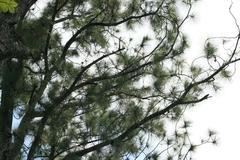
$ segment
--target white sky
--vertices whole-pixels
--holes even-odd
[[[238,94],[240,90],[240,65],[238,65],[237,71],[231,81],[223,81],[225,82],[220,91],[211,98],[197,105],[193,108],[187,111],[187,117],[193,121],[191,132],[194,138],[199,139],[207,135],[207,130],[210,128],[218,132],[219,146],[204,145],[198,149],[194,156],[194,159],[199,160],[236,160],[240,157],[239,153],[240,135],[240,129],[239,125],[240,119],[240,109],[239,104],[240,94]],[[229,0],[200,0],[193,10],[197,16],[195,21],[186,24],[185,30],[189,35],[192,48],[188,51],[192,54],[199,54],[202,49],[204,41],[207,37],[224,36],[236,36],[237,32],[233,19],[228,11],[231,1]],[[233,4],[233,13],[240,20],[240,1],[235,0]]]

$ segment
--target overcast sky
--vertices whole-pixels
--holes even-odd
[[[205,145],[199,148],[194,156],[195,160],[237,160],[240,156],[239,152],[240,136],[240,108],[239,104],[240,100],[240,66],[239,64],[237,70],[231,81],[224,81],[224,85],[222,85],[222,89],[210,99],[207,100],[197,105],[193,108],[187,111],[187,117],[193,121],[191,132],[193,137],[197,139],[206,136],[207,129],[211,128],[218,132],[219,144],[218,146]],[[187,23],[185,29],[189,36],[192,48],[188,51],[192,54],[198,54],[202,49],[204,41],[207,37],[224,36],[236,36],[237,32],[236,26],[228,10],[231,3],[231,0],[200,0],[193,10],[197,17],[194,22]],[[240,21],[240,0],[233,0],[233,12],[236,17]],[[227,54],[223,52],[220,54]]]

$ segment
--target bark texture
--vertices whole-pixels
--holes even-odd
[[[19,12],[19,7],[15,14],[5,13],[0,13],[0,53],[1,83],[1,89],[2,91],[1,96],[0,119],[0,160],[9,160],[16,159],[12,155],[12,148],[14,141],[14,137],[12,131],[13,110],[14,108],[16,97],[17,84],[21,76],[23,67],[22,65],[23,59],[27,57],[25,57],[26,51],[18,38],[16,33],[18,21],[20,16],[22,12]]]

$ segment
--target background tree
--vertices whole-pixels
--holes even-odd
[[[206,92],[218,88],[215,82],[219,76],[229,78],[231,74],[226,67],[240,59],[236,58],[239,36],[234,37],[235,46],[231,52],[222,58],[218,54],[213,44],[207,41],[204,49],[206,54],[201,58],[208,65],[202,65],[197,59],[190,63],[185,60],[184,54],[189,45],[186,36],[182,33],[181,28],[188,18],[192,18],[191,9],[194,1],[188,0],[177,1],[173,0],[128,0],[124,1],[116,0],[50,0],[45,7],[37,5],[37,0],[23,0],[18,2],[16,9],[1,9],[0,20],[1,101],[0,114],[0,160],[6,160],[42,158],[51,160],[56,159],[72,160],[77,159],[136,159],[144,155],[147,159],[187,159],[197,146],[209,142],[216,143],[214,133],[209,130],[209,137],[200,144],[191,144],[188,133],[189,122],[180,118],[187,106],[191,106],[210,97]],[[137,36],[127,38],[131,31],[146,24],[150,25],[151,35]],[[167,127],[172,121],[177,123],[174,131],[170,132]],[[157,147],[153,147],[150,143],[155,144],[150,140],[158,140]],[[180,10],[186,16],[180,16],[176,10]],[[20,124],[13,128],[14,123]]]

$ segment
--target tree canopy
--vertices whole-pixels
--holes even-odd
[[[7,12],[14,13],[16,8],[17,4],[14,0],[1,0],[0,3],[0,11],[3,12]]]
[[[197,146],[206,143],[216,143],[214,132],[210,131],[208,137],[199,144],[192,144],[189,138],[188,129],[190,122],[182,118],[185,109],[209,98],[209,91],[218,89],[217,83],[218,79],[231,77],[231,73],[228,69],[229,65],[238,61],[237,52],[239,36],[234,37],[234,48],[222,57],[213,43],[209,39],[203,47],[203,54],[192,62],[187,59],[186,51],[190,44],[181,27],[189,20],[194,17],[191,10],[196,0],[96,0],[49,0],[45,5],[35,0],[23,0],[19,1],[7,0],[0,0],[0,88],[1,92],[0,121],[0,160],[34,159],[63,160],[85,159],[90,160],[116,160],[121,159],[128,160],[143,157],[147,159],[176,159],[181,160],[189,158]],[[171,123],[176,124],[174,132],[168,130]],[[145,33],[143,26],[148,26],[149,31]],[[201,63],[197,60],[201,59]]]

